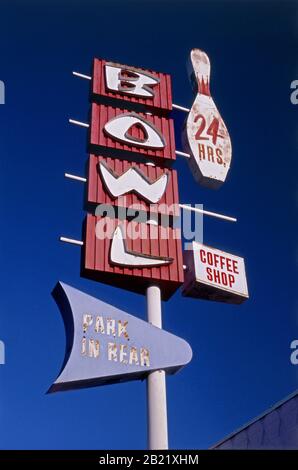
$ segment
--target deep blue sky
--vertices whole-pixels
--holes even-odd
[[[295,225],[294,221],[296,196],[297,109],[290,102],[290,82],[298,77],[295,30],[298,26],[295,3],[279,2],[121,1],[40,1],[1,1],[0,24],[0,79],[6,83],[6,105],[0,106],[1,252],[0,337],[6,344],[7,364],[0,367],[0,449],[79,448],[144,448],[146,444],[146,402],[145,383],[138,382],[49,395],[44,394],[59,372],[64,353],[65,338],[62,320],[50,293],[58,279],[144,319],[145,315],[145,297],[79,278],[80,249],[57,242],[60,234],[81,238],[83,186],[63,179],[64,170],[83,175],[86,161],[86,131],[67,124],[68,116],[86,121],[88,110],[88,83],[72,77],[72,69],[88,73],[94,56],[168,72],[172,75],[174,103],[191,106],[192,96],[185,65],[191,48],[198,47],[209,53],[212,66],[211,91],[229,129],[233,146],[233,159],[229,176],[224,186],[216,192],[202,188],[195,183],[185,161],[177,161],[181,202],[203,203],[205,208],[237,216],[238,224],[204,218],[204,241],[209,245],[244,256],[246,261],[250,299],[240,307],[182,298],[179,292],[163,306],[165,328],[187,340],[193,348],[194,356],[191,364],[167,381],[170,444],[171,448],[207,448],[297,388],[297,367],[290,364],[290,342],[298,336],[297,327]],[[181,148],[179,136],[184,115],[175,113],[177,148]]]

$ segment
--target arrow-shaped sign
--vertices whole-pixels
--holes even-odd
[[[52,293],[59,307],[64,320],[66,331],[66,350],[64,362],[60,373],[54,384],[50,387],[49,392],[69,390],[145,378],[149,372],[157,370],[164,370],[168,373],[175,373],[190,361],[192,357],[192,352],[188,343],[182,339],[152,325],[104,302],[59,281]]]

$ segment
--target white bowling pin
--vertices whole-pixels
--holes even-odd
[[[198,182],[203,185],[212,188],[217,188],[221,186],[225,180],[230,167],[232,151],[230,136],[222,118],[210,94],[210,62],[206,53],[198,49],[193,49],[190,54],[191,64],[191,69],[190,76],[194,89],[196,93],[196,97],[188,116],[183,134],[183,141],[185,149],[191,156],[189,162],[192,173]]]

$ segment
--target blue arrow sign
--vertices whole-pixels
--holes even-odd
[[[179,337],[158,328],[113,306],[86,294],[59,281],[53,291],[53,296],[59,307],[64,321],[66,333],[66,350],[65,357],[61,372],[48,392],[54,392],[146,378],[149,372],[162,369],[171,374],[176,372],[189,362],[192,357],[192,350],[188,343]]]

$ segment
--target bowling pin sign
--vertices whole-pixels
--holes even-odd
[[[189,164],[192,172],[196,180],[204,186],[214,189],[219,188],[224,182],[230,167],[232,151],[230,136],[223,120],[216,106],[210,93],[210,62],[206,53],[198,49],[192,49],[190,56],[190,77],[196,96],[186,121],[183,133],[183,142],[185,150],[190,154]]]

